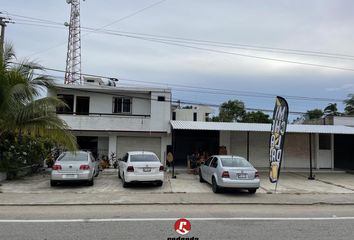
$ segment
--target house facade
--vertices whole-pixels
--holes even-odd
[[[55,95],[62,99],[69,107],[57,108],[57,113],[68,125],[76,137],[80,148],[91,150],[99,158],[106,156],[109,158],[113,153],[120,159],[127,151],[140,150],[153,151],[163,160],[167,145],[171,144],[171,128],[169,123],[171,116],[171,90],[159,88],[140,88],[108,86],[98,79],[85,79],[85,84],[79,85],[71,85],[58,84],[55,92],[49,92],[48,95]]]
[[[209,115],[214,112],[214,109],[208,106],[204,105],[194,105],[184,106],[182,107],[178,105],[173,105],[172,108],[172,120],[191,121],[195,121],[204,122],[209,120]]]

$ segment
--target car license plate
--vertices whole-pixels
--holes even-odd
[[[143,168],[143,171],[146,172],[151,172],[151,168]]]
[[[78,177],[76,174],[67,174],[62,176],[64,177],[62,178],[65,178],[74,179]]]
[[[239,179],[244,179],[248,178],[248,174],[244,173],[238,173],[237,176]]]

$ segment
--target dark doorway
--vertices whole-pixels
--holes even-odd
[[[98,137],[84,136],[77,136],[77,141],[79,148],[79,149],[84,150],[91,151],[94,157],[97,158],[98,141]]]
[[[345,169],[349,169],[353,170],[354,168],[354,135],[334,135],[334,167],[336,168]]]
[[[79,115],[88,115],[89,113],[89,109],[90,99],[89,97],[77,96],[76,99],[76,114]]]
[[[187,130],[173,130],[173,138],[172,142],[174,149],[174,157],[175,165],[180,166],[187,166],[187,155],[191,155],[197,151],[200,153],[206,152],[209,155],[217,154],[219,146],[219,131],[209,131]]]

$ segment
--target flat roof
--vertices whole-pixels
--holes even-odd
[[[254,123],[222,122],[207,122],[185,121],[170,121],[172,128],[176,130],[205,130],[228,131],[263,132],[270,132],[271,128],[271,124]],[[336,134],[354,134],[354,127],[350,127],[341,125],[309,125],[291,124],[287,124],[287,132],[292,133],[313,133]]]
[[[163,92],[170,93],[172,89],[168,88],[161,88],[141,87],[130,87],[119,85],[115,86],[117,87],[104,85],[84,84],[56,84],[54,85],[58,88],[64,89],[81,90],[86,90],[96,92],[148,92]]]

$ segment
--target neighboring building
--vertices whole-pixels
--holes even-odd
[[[324,125],[339,125],[350,126],[354,127],[354,117],[352,116],[327,116],[322,118],[316,119],[307,120],[303,121],[303,124]]]
[[[214,112],[214,109],[208,106],[204,105],[195,105],[185,106],[181,107],[181,106],[174,105],[173,107],[172,105],[172,120],[191,121],[198,121],[202,122],[209,121],[209,115]]]
[[[118,158],[122,157],[125,152],[135,150],[143,150],[155,152],[159,157],[163,159],[166,150],[166,146],[171,144],[170,128],[171,106],[171,89],[153,88],[115,87],[115,81],[109,81],[108,84],[97,78],[85,78],[85,84],[82,85],[64,84],[57,85],[57,91],[47,93],[50,95],[56,95],[65,101],[68,107],[57,109],[57,113],[69,126],[77,138],[80,149],[90,149],[101,158],[104,155],[109,157],[114,152]]]
[[[220,146],[225,146],[228,154],[239,155],[247,158],[255,167],[262,168],[267,168],[269,165],[269,141],[271,124],[243,123],[207,122],[181,121],[171,121],[172,129],[172,143],[175,149],[174,153],[177,165],[187,165],[186,156],[191,154],[197,151],[202,152],[206,152],[210,155],[217,154]],[[310,168],[310,160],[314,169],[354,169],[354,128],[340,125],[334,126],[308,125],[301,125],[289,124],[285,138],[284,158],[283,159],[282,168]]]

